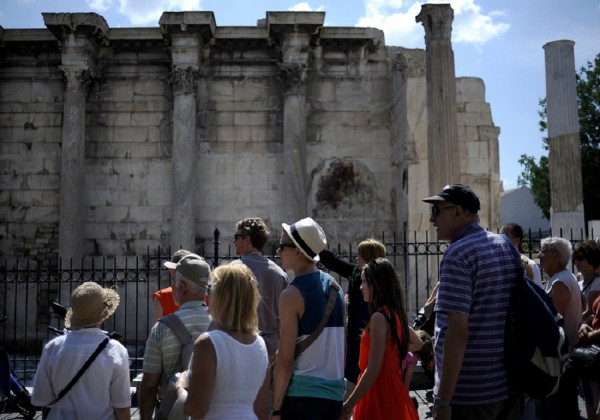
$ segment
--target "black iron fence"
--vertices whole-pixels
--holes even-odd
[[[0,343],[10,354],[13,367],[20,379],[27,383],[32,379],[43,345],[55,336],[51,329],[63,330],[63,320],[52,311],[50,303],[54,301],[68,305],[71,291],[84,281],[95,281],[104,286],[115,286],[122,300],[115,314],[102,326],[105,330],[118,332],[121,336],[120,340],[129,350],[132,378],[141,372],[145,343],[150,327],[150,299],[154,292],[169,285],[168,271],[163,266],[163,262],[170,260],[171,250],[158,248],[141,256],[103,257],[86,257],[76,266],[71,262],[65,265],[63,261],[5,259],[0,268],[0,318],[4,317],[6,321],[0,324]],[[399,238],[395,235],[382,234],[380,238],[385,245],[388,257],[394,264],[404,285],[409,313],[412,317],[426,300],[438,279],[438,266],[448,243],[429,240],[428,236],[420,237],[415,233]],[[225,245],[221,242],[219,232],[214,230],[214,248],[195,250],[214,267],[238,258],[231,244]],[[539,235],[529,232],[528,238],[523,245],[524,252],[534,259],[537,255],[540,243]],[[356,249],[352,244],[345,246],[339,245],[329,248],[347,261],[356,261]],[[272,244],[265,251],[265,255],[277,262],[276,245]],[[348,280],[332,273],[345,289]],[[578,240],[571,240],[574,245]]]

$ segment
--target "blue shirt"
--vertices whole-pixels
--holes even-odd
[[[468,339],[463,362],[452,399],[452,403],[470,405],[490,403],[508,398],[509,394],[506,369],[504,363],[504,336],[510,296],[512,289],[516,284],[516,269],[511,251],[504,239],[497,235],[486,231],[477,223],[472,223],[462,228],[446,251],[440,266],[440,285],[435,307],[436,315],[435,335],[436,339],[435,353],[436,367],[434,393],[438,390],[443,363],[454,363],[455,361],[443,359],[443,347],[448,325],[448,313],[464,315],[468,317]]]
[[[294,363],[294,371],[288,387],[287,395],[294,397],[314,397],[328,399],[336,401],[343,401],[344,389],[344,353],[345,345],[344,322],[344,300],[340,290],[333,310],[324,329],[315,341],[301,353]],[[304,300],[304,312],[298,323],[298,338],[310,335],[318,326],[326,309],[332,277],[321,271],[317,271],[296,277],[291,284],[299,290]]]

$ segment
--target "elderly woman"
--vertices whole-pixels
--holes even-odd
[[[568,339],[571,350],[578,340],[578,332],[582,314],[582,302],[581,291],[574,275],[566,268],[571,259],[571,243],[566,239],[555,237],[550,237],[542,240],[539,256],[541,268],[548,274],[549,278],[546,289],[553,301],[556,309],[563,317],[565,334]],[[573,419],[579,417],[577,390],[577,377],[568,369],[562,376],[558,392],[554,395],[541,401],[540,406],[541,419]]]
[[[249,268],[243,264],[230,264],[216,268],[210,275],[210,303],[209,311],[217,328],[203,334],[195,341],[193,355],[188,373],[177,381],[179,399],[171,414],[175,414],[182,404],[184,414],[194,418],[213,419],[256,419],[253,404],[258,395],[259,390],[268,388],[261,388],[267,377],[268,357],[265,342],[258,332],[258,319],[257,310],[260,299],[257,282]]]
[[[115,340],[109,339],[100,328],[101,324],[117,310],[120,299],[115,289],[103,288],[95,282],[85,282],[76,288],[71,294],[71,304],[65,320],[65,326],[71,330],[67,333],[52,340],[44,348],[33,382],[32,404],[41,407],[51,407],[47,419],[73,419],[89,420],[130,419],[131,398],[130,393],[129,360],[126,348]],[[91,362],[87,369],[81,369],[87,362]],[[74,381],[72,388],[68,385]]]
[[[573,254],[573,261],[580,275],[580,279],[579,284],[583,297],[584,308],[582,318],[585,321],[590,321],[593,315],[592,308],[592,304],[600,294],[600,277],[597,272],[600,265],[600,247],[594,240],[586,240],[581,242],[577,245]]]

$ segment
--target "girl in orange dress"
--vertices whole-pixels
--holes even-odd
[[[345,418],[353,413],[353,420],[385,420],[389,419],[418,420],[418,415],[401,375],[401,362],[408,352],[409,336],[404,297],[400,282],[392,265],[387,259],[377,258],[366,265],[363,270],[361,288],[364,300],[368,302],[371,317],[361,337],[359,366],[361,371],[357,385],[350,397],[344,402],[343,411]]]

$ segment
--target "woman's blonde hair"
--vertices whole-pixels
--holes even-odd
[[[386,258],[386,250],[384,244],[379,241],[375,239],[366,239],[358,244],[358,253],[362,258],[367,263],[377,258]]]
[[[257,282],[251,270],[245,264],[228,264],[217,268],[210,274],[209,311],[214,321],[223,329],[253,333],[258,332],[258,319],[257,310],[260,300],[260,295]]]

